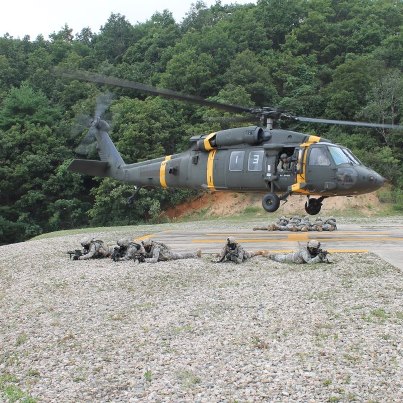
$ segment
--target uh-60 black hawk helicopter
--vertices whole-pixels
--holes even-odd
[[[333,196],[349,196],[368,193],[376,190],[384,184],[385,179],[375,171],[363,165],[350,150],[320,137],[287,130],[273,128],[273,123],[279,119],[286,119],[296,122],[307,122],[381,128],[403,129],[403,126],[310,118],[293,116],[270,107],[250,108],[216,102],[197,97],[116,78],[85,72],[62,72],[65,77],[138,90],[142,92],[216,108],[227,112],[244,113],[261,120],[261,126],[252,126],[229,129],[191,137],[189,150],[180,153],[131,164],[126,164],[108,135],[109,125],[98,117],[94,119],[90,130],[96,139],[100,161],[96,160],[75,159],[68,168],[72,171],[99,177],[111,177],[121,181],[133,184],[138,190],[142,187],[185,188],[247,192],[267,192],[262,199],[263,208],[270,213],[278,210],[281,200],[286,200],[292,194],[306,195],[308,199],[305,205],[306,212],[311,215],[319,214],[324,199]],[[285,154],[288,160],[285,170],[279,166],[280,157]],[[134,199],[135,194],[130,198],[130,202]]]

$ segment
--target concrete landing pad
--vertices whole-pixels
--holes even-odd
[[[370,252],[375,253],[386,261],[403,271],[403,225],[388,224],[363,225],[357,224],[340,224],[338,230],[331,232],[300,232],[278,231],[256,231],[243,229],[238,231],[230,230],[228,232],[202,229],[198,231],[190,231],[170,230],[152,233],[144,237],[162,241],[177,250],[190,250],[201,249],[203,253],[218,253],[224,245],[228,236],[233,236],[248,250],[266,249],[272,252],[283,252],[296,250],[300,244],[305,245],[310,239],[316,239],[322,243],[322,248],[334,253],[355,253]]]

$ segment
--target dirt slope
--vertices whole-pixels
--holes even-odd
[[[171,218],[178,218],[200,211],[207,209],[208,214],[220,216],[231,215],[235,213],[240,213],[249,207],[261,208],[262,213],[265,213],[261,204],[262,194],[232,193],[234,192],[215,192],[213,193],[205,193],[199,197],[188,203],[184,203],[166,211],[166,215]],[[382,209],[381,203],[375,193],[351,197],[334,197],[326,199],[323,204],[322,211],[323,214],[340,214],[353,211],[357,211],[362,215],[370,216]],[[304,207],[306,200],[306,196],[291,196],[285,204],[282,202],[279,209],[276,213],[281,215],[300,214],[306,215]]]

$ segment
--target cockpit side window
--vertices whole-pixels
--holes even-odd
[[[330,165],[330,161],[325,148],[321,147],[314,147],[310,149],[309,160],[309,165],[320,166],[328,166]]]
[[[343,148],[343,151],[351,161],[354,165],[361,165],[361,163],[358,159],[358,158],[354,156],[350,150]]]
[[[347,164],[351,164],[350,160],[340,147],[333,146],[329,146],[329,150],[332,157],[336,165]]]

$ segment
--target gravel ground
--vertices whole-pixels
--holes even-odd
[[[108,260],[70,261],[64,251],[77,247],[81,234],[0,246],[0,401],[51,402],[286,402],[403,402],[403,284],[401,272],[372,254],[334,254],[331,265],[290,265],[277,263],[259,256],[242,265],[211,263],[209,257],[148,265],[129,262],[116,263]],[[116,239],[124,230],[100,234],[107,242]],[[190,229],[200,224],[187,223],[184,227]]]

